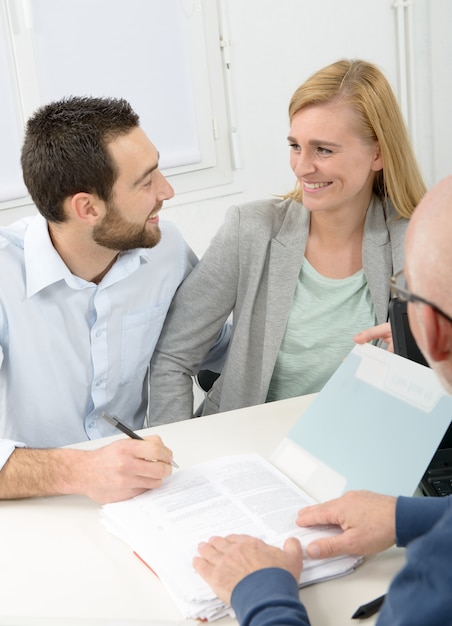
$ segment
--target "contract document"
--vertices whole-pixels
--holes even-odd
[[[164,585],[185,618],[213,621],[228,614],[233,615],[232,609],[222,603],[193,568],[192,561],[199,543],[215,535],[248,534],[259,538],[274,546],[281,547],[287,537],[298,537],[305,551],[307,544],[317,537],[342,532],[336,527],[299,528],[295,523],[299,509],[316,502],[280,471],[258,454],[238,454],[219,458],[175,471],[158,489],[149,491],[127,501],[103,505],[100,518],[107,529],[129,544],[133,552],[151,568]],[[305,556],[303,570],[299,581],[300,587],[351,572],[363,560],[358,556],[348,556],[323,560],[311,560]]]

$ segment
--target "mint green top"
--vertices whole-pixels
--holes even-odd
[[[304,257],[287,325],[276,362],[267,397],[267,402],[317,392],[322,388],[354,345],[353,337],[358,331],[376,324],[376,315],[365,275],[362,269],[353,275],[343,279],[332,279],[321,275]]]

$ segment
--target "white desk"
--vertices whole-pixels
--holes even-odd
[[[59,497],[0,502],[0,625],[54,626],[144,626],[192,624],[198,623],[180,619],[181,615],[156,577],[133,555],[128,547],[104,529],[99,520],[99,506],[82,496]],[[175,460],[183,467],[224,454],[257,451],[267,458],[314,396],[308,396],[168,425],[154,429],[173,451]],[[386,592],[389,581],[404,562],[404,551],[394,548],[368,560],[350,576],[314,585],[301,591],[301,596],[308,609],[313,626],[337,626],[356,624],[350,617],[358,606]],[[215,623],[221,626],[236,624],[235,620],[226,618]],[[87,443],[81,447],[94,447],[104,444],[107,440]],[[374,617],[363,622],[367,626],[375,623]]]

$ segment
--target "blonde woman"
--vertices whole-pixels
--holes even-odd
[[[319,391],[354,345],[354,337],[360,330],[387,322],[391,275],[403,268],[403,241],[409,217],[426,191],[397,101],[387,79],[376,66],[361,60],[341,60],[318,71],[296,90],[289,104],[290,129],[288,135],[290,162],[297,181],[295,190],[282,199],[271,198],[231,208],[203,258],[177,292],[152,361],[150,414],[152,424],[189,418],[193,415],[192,375],[196,374],[203,357],[225,320],[233,313],[233,330],[226,365],[204,401],[204,415]]]

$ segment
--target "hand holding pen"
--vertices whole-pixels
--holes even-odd
[[[101,504],[126,500],[151,489],[158,488],[171,473],[174,465],[172,451],[166,447],[158,435],[153,435],[144,439],[132,431],[115,417],[114,426],[120,430],[127,429],[128,438],[121,438],[105,445],[86,450],[75,449],[68,451],[71,456],[71,465],[67,468],[61,467],[61,493],[73,493],[85,495]]]
[[[101,417],[113,426],[131,438],[145,441],[144,438],[139,435],[117,417],[106,412],[103,412]],[[171,459],[170,463],[174,468],[178,468],[178,465]],[[155,462],[161,459],[146,459],[146,460]]]

